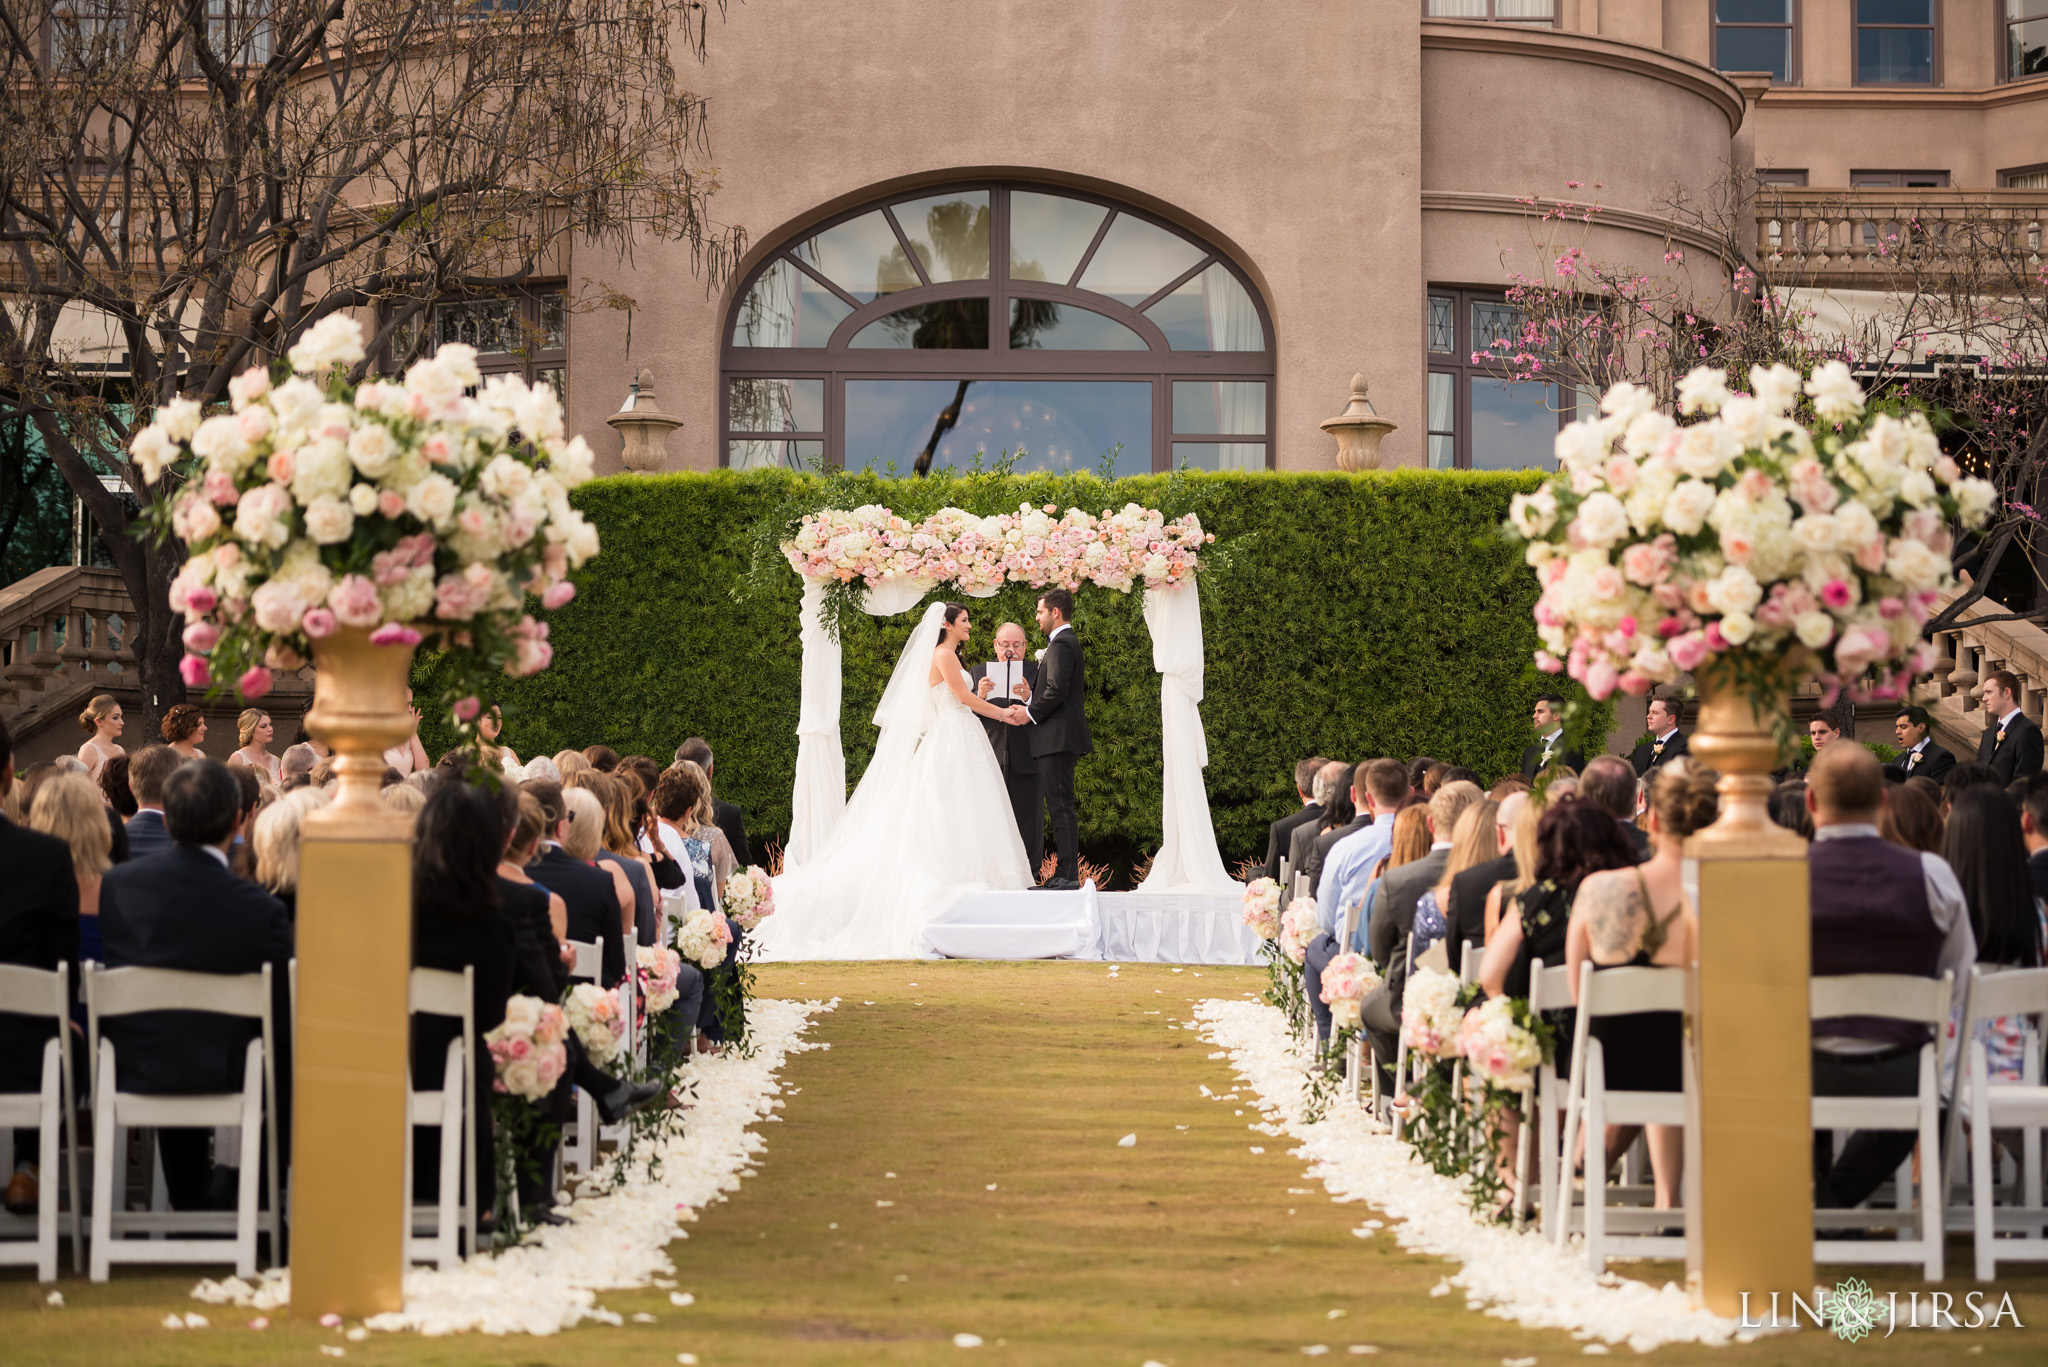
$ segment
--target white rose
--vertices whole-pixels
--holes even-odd
[[[1677,425],[1668,415],[1654,411],[1640,413],[1630,421],[1623,435],[1622,442],[1623,449],[1639,459],[1646,457],[1656,450]]]
[[[1719,419],[1735,442],[1744,450],[1767,448],[1773,431],[1772,419],[1780,415],[1759,398],[1738,396],[1729,400],[1722,408]]]
[[[1921,508],[1933,505],[1939,494],[1932,476],[1924,469],[1912,469],[1901,480],[1899,496],[1912,507]]]
[[[1573,527],[1578,540],[1586,545],[1605,549],[1627,533],[1630,525],[1627,512],[1620,500],[1608,493],[1598,491],[1581,502]]]
[[[479,477],[479,486],[485,494],[506,501],[512,501],[524,494],[531,484],[531,470],[522,462],[507,454],[499,454],[486,464]]]
[[[317,421],[325,401],[320,389],[305,379],[294,376],[278,386],[270,395],[271,407],[277,418],[280,438],[297,439]]]
[[[1823,553],[1831,550],[1838,544],[1840,529],[1835,517],[1824,514],[1813,514],[1801,517],[1793,523],[1792,534],[1801,549],[1810,553]]]
[[[1609,388],[1600,400],[1601,411],[1626,423],[1652,410],[1655,402],[1654,395],[1646,388],[1626,382],[1618,382]]]
[[[459,490],[453,482],[438,472],[427,475],[414,484],[407,497],[407,509],[417,518],[443,529],[454,512]]]
[[[1581,420],[1568,425],[1558,433],[1554,441],[1554,453],[1562,466],[1568,469],[1592,468],[1603,462],[1609,452],[1610,443],[1596,422]]]
[[[1757,402],[1774,415],[1784,415],[1791,411],[1800,392],[1801,382],[1798,373],[1782,363],[1777,363],[1767,369],[1761,366],[1753,366],[1750,372],[1751,386]]]
[[[165,466],[177,458],[179,449],[161,426],[151,424],[138,431],[130,444],[130,456],[143,478],[144,484],[155,484]]]
[[[1662,515],[1663,523],[1673,531],[1682,536],[1695,535],[1700,531],[1708,514],[1714,506],[1717,494],[1713,487],[1698,480],[1688,480],[1677,487],[1665,502]]]
[[[186,442],[194,436],[203,416],[203,406],[196,401],[181,398],[172,401],[158,410],[155,421],[173,441]]]
[[[1688,415],[1698,413],[1714,414],[1732,397],[1726,385],[1727,375],[1724,370],[1708,367],[1698,367],[1679,381],[1678,390],[1680,412]]]
[[[300,374],[324,373],[335,364],[351,365],[363,359],[365,355],[361,329],[354,319],[344,314],[332,314],[315,323],[287,353],[292,368]]]
[[[290,529],[285,516],[292,506],[291,494],[281,486],[273,483],[264,485],[243,495],[237,505],[234,534],[247,544],[279,549],[290,539]]]
[[[1892,542],[1885,565],[1885,572],[1909,589],[1924,590],[1939,586],[1949,567],[1947,559],[1918,540],[1901,538]]]
[[[1959,505],[1959,517],[1966,527],[1974,528],[1982,524],[1996,504],[1997,496],[1995,486],[1981,478],[1969,477],[1959,481],[1952,487]]]
[[[561,480],[564,485],[572,488],[589,481],[594,475],[594,453],[582,436],[578,434],[569,441],[552,463],[561,471]]]
[[[397,444],[389,429],[378,423],[370,422],[355,430],[349,438],[347,449],[352,462],[358,470],[371,479],[378,479],[387,472],[397,453]]]
[[[231,415],[217,414],[200,423],[191,440],[192,449],[211,467],[237,473],[253,452],[244,437],[238,420]]]
[[[359,483],[351,486],[348,491],[348,504],[355,515],[367,517],[375,512],[378,504],[377,489],[372,485]]]
[[[1811,649],[1821,649],[1833,639],[1835,624],[1831,615],[1825,611],[1813,610],[1798,615],[1794,620],[1793,629],[1801,643]]]
[[[353,469],[345,446],[338,440],[324,439],[312,442],[301,448],[297,454],[291,485],[293,494],[301,504],[309,504],[320,496],[343,497],[348,496]]]
[[[1755,621],[1745,612],[1732,612],[1724,615],[1719,622],[1721,634],[1731,645],[1740,646],[1749,640],[1755,631]]]
[[[318,544],[335,544],[349,539],[353,532],[355,515],[349,503],[330,496],[321,496],[305,507],[304,524],[307,535]]]
[[[1546,487],[1533,494],[1515,494],[1511,499],[1509,517],[1518,532],[1526,539],[1534,539],[1548,533],[1555,524],[1557,508],[1554,494]],[[1090,543],[1091,548],[1101,543]]]
[[[1864,393],[1844,362],[1830,361],[1817,368],[1804,386],[1804,392],[1813,398],[1816,413],[1827,423],[1845,423],[1860,415],[1864,408]]]
[[[1873,513],[1862,502],[1852,501],[1839,507],[1833,515],[1838,535],[1837,546],[1851,552],[1882,537],[1882,532]]]
[[[1716,476],[1743,450],[1732,432],[1720,421],[1714,420],[1689,427],[1683,430],[1675,456],[1676,463],[1680,470],[1698,479],[1710,479]]]
[[[1707,599],[1714,609],[1726,615],[1751,613],[1762,600],[1762,590],[1755,577],[1742,565],[1730,565],[1707,585]]]

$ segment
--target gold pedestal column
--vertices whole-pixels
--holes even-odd
[[[1738,1316],[1747,1291],[1751,1308],[1768,1305],[1770,1292],[1809,1294],[1813,1285],[1809,991],[1810,934],[1805,840],[1770,821],[1767,805],[1778,752],[1772,717],[1785,715],[1786,687],[1760,712],[1724,671],[1699,675],[1701,710],[1691,752],[1720,771],[1720,819],[1688,840],[1685,853],[1696,877],[1700,938],[1687,1015],[1688,1038],[1697,1084],[1688,1115],[1685,1184],[1688,1285],[1695,1299],[1719,1315]]]
[[[293,1317],[310,1321],[330,1312],[353,1318],[401,1308],[409,1193],[405,1190],[406,1094],[409,1042],[408,986],[411,957],[410,818],[383,807],[377,796],[385,764],[381,752],[412,735],[406,691],[413,651],[407,646],[372,646],[365,631],[345,629],[314,644],[315,698],[307,729],[330,748],[339,780],[336,801],[304,821],[297,909],[298,1004],[295,1058],[291,1260]]]

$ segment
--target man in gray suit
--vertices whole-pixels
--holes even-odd
[[[1433,843],[1427,856],[1385,873],[1372,907],[1368,945],[1384,980],[1362,1003],[1363,1022],[1382,1067],[1390,1067],[1396,1057],[1402,1003],[1409,967],[1406,958],[1406,941],[1413,928],[1416,906],[1425,893],[1442,881],[1449,860],[1452,833],[1461,814],[1483,796],[1475,784],[1461,780],[1444,784],[1430,800],[1427,815]]]

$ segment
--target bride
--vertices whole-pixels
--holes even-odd
[[[920,958],[920,931],[965,891],[1027,889],[1033,882],[1002,775],[979,716],[1006,721],[1022,713],[990,705],[969,688],[957,651],[972,629],[967,609],[958,603],[933,603],[911,634],[873,718],[880,731],[875,753],[833,834],[814,857],[774,879],[776,911],[753,932],[764,960]]]

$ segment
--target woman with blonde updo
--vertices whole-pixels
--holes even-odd
[[[200,747],[205,737],[207,728],[204,716],[200,708],[194,705],[181,703],[173,706],[166,711],[160,724],[160,731],[165,742],[186,760],[204,757]]]
[[[107,760],[127,753],[117,741],[126,726],[121,704],[108,693],[93,697],[79,717],[80,726],[89,736],[76,755],[87,767],[87,775],[96,783]]]
[[[274,726],[271,716],[260,709],[250,708],[240,713],[237,723],[239,748],[233,757],[242,760],[273,788],[281,784],[280,758],[269,751],[268,747],[274,737]]]
[[[1682,884],[1684,838],[1716,820],[1718,774],[1681,757],[1653,772],[1644,820],[1654,848],[1650,860],[1636,867],[1589,874],[1581,884],[1566,931],[1566,960],[1576,1001],[1581,965],[1590,961],[1596,970],[1619,967],[1687,967],[1695,958],[1698,935],[1697,918]],[[1617,1091],[1681,1091],[1682,1014],[1674,1010],[1596,1018],[1591,1029],[1604,1048],[1606,1086]],[[1658,1209],[1675,1208],[1679,1201],[1683,1156],[1683,1127],[1652,1124],[1648,1130]],[[1606,1135],[1606,1157],[1611,1164],[1634,1140],[1635,1128],[1614,1126]]]

